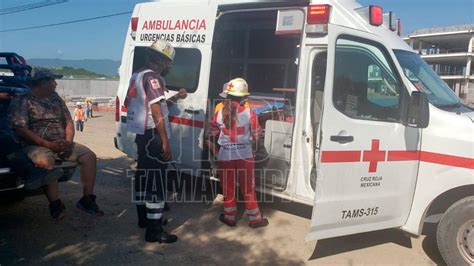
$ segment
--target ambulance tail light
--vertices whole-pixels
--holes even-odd
[[[139,18],[137,17],[132,17],[131,20],[131,30],[133,31],[137,31]]]
[[[135,40],[137,28],[138,28],[138,24],[139,18],[137,17],[133,17],[132,16],[130,25],[131,29],[131,36],[133,40]]]
[[[116,96],[115,105],[115,121],[118,122],[120,121],[121,112],[120,107],[120,100],[118,96]]]
[[[328,29],[327,24],[329,23],[331,10],[331,5],[323,4],[325,5],[309,5],[307,12],[307,22],[306,33],[313,34],[327,34]]]

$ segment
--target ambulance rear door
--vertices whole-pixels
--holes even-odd
[[[212,53],[211,48],[217,11],[217,2],[213,0],[194,0],[189,2],[173,1],[164,1],[141,4],[138,19],[138,25],[135,38],[137,46],[149,46],[157,39],[162,39],[171,43],[176,50],[176,57],[170,72],[165,76],[167,87],[169,91],[166,96],[171,97],[181,88],[186,88],[188,92],[187,98],[169,104],[169,117],[171,124],[170,146],[172,150],[173,158],[176,167],[183,171],[188,170],[190,174],[197,175],[201,165],[203,145],[203,134],[206,115],[210,67]]]
[[[421,134],[419,129],[405,126],[403,122],[405,106],[409,97],[408,91],[401,76],[401,69],[394,59],[394,55],[385,42],[391,42],[372,34],[335,25],[329,23],[327,68],[324,98],[324,108],[321,122],[320,149],[318,153],[315,201],[308,239],[314,240],[402,226],[407,219],[413,198],[419,162],[418,160]]]

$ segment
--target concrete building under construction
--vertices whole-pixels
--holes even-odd
[[[461,98],[467,103],[474,104],[474,25],[463,25],[459,26],[425,29],[418,30],[403,39],[414,49],[418,50],[421,56],[456,93]]]

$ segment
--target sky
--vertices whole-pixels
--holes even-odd
[[[9,32],[0,32],[0,51],[10,51],[18,53],[27,58],[93,59],[107,59],[120,60],[128,25],[131,15],[126,14],[103,19],[51,27]],[[1,14],[10,8],[46,2],[48,0],[0,0],[0,31],[49,24],[58,23],[118,13],[132,11],[135,5],[146,0],[69,0],[63,3],[10,14]],[[408,34],[417,29],[424,28],[465,24],[474,24],[474,0],[358,0],[363,5],[375,4],[382,6],[385,11],[395,11],[403,23],[403,34]]]

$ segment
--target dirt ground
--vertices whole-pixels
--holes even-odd
[[[114,113],[100,113],[86,123],[84,132],[76,134],[76,141],[90,147],[98,156],[98,173],[96,185],[97,201],[106,214],[103,218],[92,217],[79,211],[74,206],[82,194],[78,170],[72,180],[60,185],[61,197],[67,208],[67,217],[58,223],[53,222],[49,215],[46,199],[41,195],[27,198],[20,202],[0,206],[0,265],[47,265],[91,264],[99,265],[122,264],[180,264],[223,264],[238,265],[245,264],[324,265],[328,264],[349,265],[381,264],[388,265],[430,265],[443,264],[433,237],[412,238],[397,230],[386,230],[313,242],[305,242],[305,237],[310,223],[311,207],[293,203],[281,202],[261,204],[261,208],[270,221],[270,226],[256,230],[250,229],[243,218],[235,229],[227,227],[219,222],[217,218],[222,209],[221,201],[204,200],[194,203],[170,203],[172,210],[167,214],[170,220],[166,228],[179,236],[179,242],[169,245],[144,242],[144,230],[137,227],[135,207],[131,202],[130,192],[131,182],[126,173],[133,162],[114,148],[113,139],[115,131]],[[426,233],[434,233],[436,225],[428,224],[425,228]],[[209,186],[209,182],[198,182],[197,186]]]

